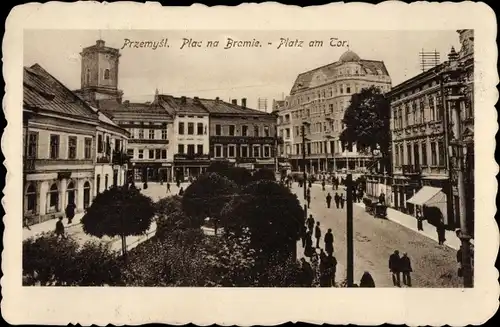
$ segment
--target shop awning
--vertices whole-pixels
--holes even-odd
[[[423,186],[414,196],[410,198],[407,202],[417,205],[425,205],[441,203],[446,201],[446,197],[441,188],[432,187],[428,186]]]

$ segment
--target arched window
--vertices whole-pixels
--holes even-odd
[[[56,183],[55,183],[51,185],[49,192],[49,209],[52,211],[58,211],[59,209],[59,197],[58,188]]]
[[[104,79],[108,80],[109,78],[110,80],[110,71],[109,69],[105,69],[104,72]]]
[[[87,69],[86,72],[86,83],[89,84],[90,84],[91,80],[91,74],[90,69]]]
[[[67,204],[71,204],[69,203],[75,204],[75,196],[76,190],[73,181],[70,181],[67,186]]]
[[[36,192],[36,188],[34,184],[30,184],[27,189],[26,192],[26,211],[33,213],[37,212],[36,211],[37,196]]]

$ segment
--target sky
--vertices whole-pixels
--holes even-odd
[[[81,58],[79,54],[84,47],[94,45],[97,39],[103,39],[107,46],[119,48],[121,53],[118,86],[124,93],[124,99],[139,102],[152,101],[156,87],[161,93],[177,96],[208,98],[219,97],[224,100],[247,98],[247,107],[257,108],[258,98],[267,98],[269,111],[274,99],[280,100],[289,93],[298,74],[337,61],[342,54],[349,49],[355,52],[363,59],[384,61],[394,86],[416,75],[421,72],[419,54],[421,50],[439,52],[441,61],[445,61],[452,46],[458,51],[460,47],[458,33],[454,30],[418,31],[232,31],[106,30],[38,30],[25,30],[23,60],[25,67],[37,63],[71,89],[80,89]],[[167,38],[169,47],[159,47],[154,50],[150,47],[135,48],[135,41],[161,41]],[[253,46],[259,40],[260,46],[226,48],[228,39],[239,41],[251,41]],[[324,41],[322,46],[309,46],[309,41]],[[339,46],[329,46],[332,38],[343,43]],[[218,47],[207,47],[209,41],[219,41]],[[290,46],[277,48],[283,39]],[[302,47],[298,47],[296,40],[303,41]]]

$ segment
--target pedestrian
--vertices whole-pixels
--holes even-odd
[[[311,188],[312,186],[311,178],[308,183],[308,187]]]
[[[400,266],[400,260],[399,251],[395,250],[393,254],[390,255],[389,260],[389,269],[392,274],[393,285],[399,287],[401,286],[400,281],[400,275],[401,271]]]
[[[364,193],[362,189],[359,189],[358,194],[359,202],[362,202],[363,201],[363,197]]]
[[[359,287],[375,287],[375,283],[373,278],[370,273],[365,271],[361,278]]]
[[[327,208],[330,208],[331,207],[331,203],[332,197],[329,192],[326,197]]]
[[[167,193],[171,193],[170,184],[168,181],[166,185],[167,187]]]
[[[311,213],[306,221],[306,225],[307,224],[309,230],[310,230],[311,232],[314,227],[315,220],[314,219],[312,215]]]
[[[307,228],[304,224],[302,227],[301,235],[302,245],[304,249],[305,247],[306,243],[307,229]]]
[[[184,191],[183,187],[181,187],[178,194],[179,196],[183,196]]]
[[[382,192],[379,196],[379,202],[381,205],[385,205],[385,194]]]
[[[163,185],[163,178],[160,178],[160,185]]]
[[[68,218],[68,225],[72,223],[72,221],[73,217],[74,219],[76,206],[73,202],[69,202],[65,210],[66,217]]]
[[[324,178],[322,181],[322,190],[325,191],[325,183],[326,185]]]
[[[402,274],[403,280],[403,284],[409,287],[411,287],[412,286],[411,281],[411,271],[412,273],[411,261],[409,257],[408,258],[407,253],[403,253],[403,255],[400,260],[400,267]]]
[[[64,227],[62,220],[64,218],[60,217],[59,218],[57,222],[56,221],[55,233],[57,237],[65,238],[65,234]]]
[[[436,228],[436,229],[438,236],[438,241],[439,245],[443,245],[446,240],[445,235],[445,228],[443,219],[441,218],[438,222]]]
[[[334,249],[333,248],[334,239],[331,228],[329,228],[324,238],[325,246],[325,250],[328,254],[333,253]]]
[[[301,275],[302,275],[300,284],[304,287],[311,287],[314,277],[314,273],[312,268],[310,264],[303,258],[301,258],[302,267],[301,268]]]
[[[326,255],[323,251],[321,251],[320,258],[320,263],[319,267],[320,277],[319,276],[320,287],[331,287],[331,283],[330,272],[328,268],[328,259]]]
[[[335,257],[334,257],[332,253],[330,253],[327,255],[326,262],[326,267],[327,273],[329,276],[330,285],[333,286],[335,286],[335,279],[336,273],[337,261]]]
[[[420,207],[419,209],[418,207],[416,211],[417,227],[418,231],[423,231],[423,219],[421,211]]]
[[[319,220],[316,224],[315,231],[316,244],[316,248],[320,248],[319,244],[321,237],[321,233],[320,224]]]
[[[147,182],[144,182],[143,184],[143,188],[145,191],[148,187],[148,186]]]
[[[340,194],[339,202],[340,202],[341,209],[345,208],[344,207],[345,200],[343,194],[344,193]]]
[[[304,256],[308,257],[310,258],[313,254],[314,251],[312,247],[312,232],[310,231],[308,231],[306,235],[306,242],[304,252]]]
[[[336,207],[338,210],[340,201],[340,197],[338,193],[338,192],[336,192],[334,198],[334,200],[336,204]]]
[[[177,181],[177,188],[179,188],[181,183],[179,179]]]
[[[309,192],[306,197],[307,203],[307,207],[310,208],[311,198],[310,192]]]

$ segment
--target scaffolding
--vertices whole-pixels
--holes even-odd
[[[420,62],[422,72],[424,72],[440,64],[440,55],[436,50],[432,51],[426,51],[423,49],[419,52]]]

